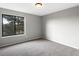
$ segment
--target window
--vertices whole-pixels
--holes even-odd
[[[24,34],[24,17],[16,16],[10,15],[2,14],[2,36],[9,36],[13,35]]]

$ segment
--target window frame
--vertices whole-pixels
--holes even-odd
[[[23,33],[15,34],[17,33],[10,35],[3,35],[4,30],[3,32],[3,24],[4,26],[3,21],[4,16],[3,18],[4,15],[10,16],[21,17],[23,18],[23,28],[24,26],[24,17],[23,16],[19,16],[8,14],[2,14],[2,37],[14,36],[19,35],[23,35],[25,31],[24,27],[23,29]],[[15,27],[14,30],[16,27],[15,23],[13,26]],[[15,20],[15,22],[16,22],[16,21]],[[17,30],[15,30],[15,31],[16,31]]]

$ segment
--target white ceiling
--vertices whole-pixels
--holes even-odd
[[[23,12],[36,15],[41,16],[45,15],[56,12],[62,10],[76,6],[78,6],[79,4],[79,3],[44,3],[42,8],[39,9],[35,7],[34,3],[0,3],[0,7],[9,9]]]

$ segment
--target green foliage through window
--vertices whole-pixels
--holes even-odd
[[[24,17],[17,16],[11,15],[2,14],[2,36],[9,36],[13,35],[24,34]]]

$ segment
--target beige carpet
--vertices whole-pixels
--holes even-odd
[[[0,48],[0,55],[3,56],[75,56],[79,55],[79,50],[76,50],[76,49],[65,46],[51,41],[42,39],[38,39],[40,40],[35,40],[23,43],[11,46],[3,48]]]

